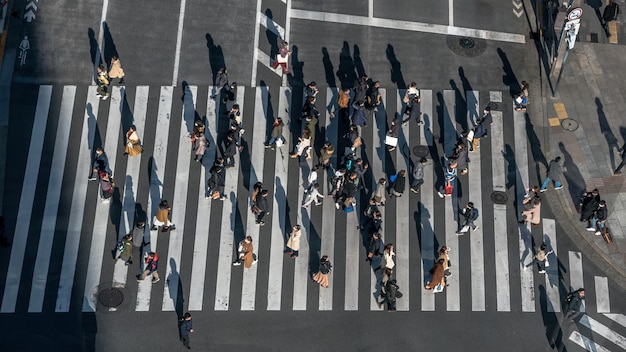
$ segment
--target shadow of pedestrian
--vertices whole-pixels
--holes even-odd
[[[341,83],[342,88],[352,87],[354,82],[357,80],[357,76],[355,72],[355,64],[351,56],[350,51],[349,43],[344,40],[343,45],[339,59],[339,64],[338,69],[336,74],[339,79]]]
[[[550,345],[553,349],[557,349],[558,351],[565,352],[566,348],[562,341],[563,333],[558,319],[555,312],[548,312],[546,308],[547,306],[547,295],[545,287],[543,285],[539,285],[539,297],[543,323],[545,330],[545,335]]]
[[[88,103],[86,107],[88,128],[93,128],[94,130],[93,134],[89,131],[86,138],[89,138],[89,135],[93,135],[93,141],[87,141],[87,145],[90,150],[90,159],[89,174],[91,174],[93,162],[95,161],[95,152],[96,148],[102,145],[102,139],[96,117],[95,117],[91,103]]]
[[[93,81],[97,83],[97,74],[96,63],[101,61],[100,55],[100,51],[98,43],[95,34],[94,30],[92,28],[88,28],[88,33],[87,33],[89,41],[90,53],[90,57],[92,62],[93,68]]]
[[[615,163],[615,156],[614,149],[619,149],[618,141],[616,137],[613,133],[610,125],[607,120],[606,114],[605,114],[603,109],[603,105],[600,98],[596,96],[595,101],[597,109],[598,119],[600,129],[607,143],[607,146],[611,163],[611,170],[614,170],[616,166]]]
[[[212,83],[214,86],[218,70],[223,67],[226,67],[223,52],[221,46],[215,45],[213,37],[207,32],[205,36],[207,42],[208,54],[209,63],[212,71]]]
[[[328,85],[328,87],[336,87],[336,81],[334,73],[334,68],[332,64],[331,60],[329,56],[328,50],[326,47],[322,47],[322,55],[323,53],[322,61],[324,68],[326,81]]]
[[[278,43],[281,38],[280,33],[273,20],[273,14],[270,8],[265,10],[266,19],[267,17],[266,24],[266,35],[268,42],[270,45],[270,61],[273,61],[277,56],[279,52],[279,47]],[[270,64],[270,62],[267,63]]]
[[[110,69],[111,59],[114,56],[119,56],[118,52],[117,52],[115,44],[107,22],[103,22],[102,26],[103,26],[104,51],[104,61]]]
[[[168,284],[168,288],[169,294],[174,306],[178,317],[181,317],[183,314],[183,308],[184,302],[182,286],[176,262],[174,258],[170,258],[170,265],[171,271],[166,279]]]
[[[580,196],[586,189],[586,183],[577,165],[574,161],[563,143],[559,141],[559,149],[563,155],[564,176],[568,184],[568,189],[571,199],[574,204],[578,203]]]
[[[465,110],[461,112],[459,116],[461,121],[463,121],[462,126],[469,129],[467,118],[468,117],[473,125],[476,125],[478,121],[481,117],[479,114],[479,103],[473,93],[467,93],[474,91],[468,79],[465,74],[463,67],[458,68],[460,78],[463,88],[465,95]]]
[[[531,153],[535,162],[535,170],[538,180],[543,180],[543,176],[541,173],[542,169],[541,169],[539,164],[542,164],[546,170],[548,166],[548,162],[541,148],[541,143],[535,131],[534,130],[534,126],[531,121],[529,116],[526,112],[524,115],[526,120],[526,132]]]
[[[304,62],[299,60],[299,49],[296,45],[292,45],[290,58],[291,56],[292,73],[288,75],[289,85],[293,88],[295,93],[299,88],[300,92],[302,88],[305,87],[303,71]]]
[[[407,85],[405,82],[401,69],[401,64],[398,60],[395,54],[394,47],[390,44],[388,44],[386,50],[386,56],[389,62],[391,67],[390,72],[390,76],[391,82],[396,84],[398,90],[402,89],[406,89]]]
[[[462,131],[468,131],[469,129],[467,119],[467,115],[466,111],[467,107],[465,98],[463,92],[461,92],[455,81],[451,79],[449,84],[455,93],[455,98],[454,107],[455,109],[453,113],[452,120],[460,126]],[[453,128],[455,135],[455,142],[458,135],[458,131],[457,133],[456,128],[452,123],[449,127]],[[447,155],[451,155],[451,151],[445,154]],[[448,121],[444,120],[444,124]],[[460,67],[460,71],[462,70]],[[446,133],[449,131],[445,131]]]
[[[353,52],[354,66],[356,70],[357,74],[358,77],[362,77],[366,75],[366,74],[363,63],[360,57],[360,50],[357,44],[354,44],[353,48]],[[371,85],[371,81],[367,83]]]
[[[513,71],[512,67],[508,59],[507,55],[501,48],[497,48],[497,52],[500,57],[501,61],[502,61],[504,74],[502,80],[503,84],[509,87],[509,91],[511,98],[513,97],[521,91],[521,87],[517,78]]]

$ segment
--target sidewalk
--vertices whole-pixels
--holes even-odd
[[[538,179],[545,177],[547,163],[558,155],[564,159],[564,189],[555,192],[551,186],[544,195],[559,223],[571,239],[590,259],[626,290],[626,182],[625,175],[613,176],[613,170],[622,161],[617,149],[626,143],[626,70],[619,64],[626,55],[626,47],[621,45],[578,42],[570,54],[565,67],[557,96],[553,99],[547,82],[543,82],[544,90],[541,97],[540,92],[531,92],[531,102],[541,103],[529,109],[535,130],[542,126],[547,139],[538,141],[545,155],[533,155],[538,167]],[[613,237],[613,243],[607,245],[601,237],[585,230],[586,223],[580,222],[577,210],[578,199],[585,189],[589,190],[598,189],[602,199],[606,200],[609,213],[608,224]]]

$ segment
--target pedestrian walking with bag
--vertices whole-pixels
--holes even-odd
[[[374,193],[372,198],[377,206],[380,205],[380,206],[384,206],[386,201],[386,196],[385,198],[386,192],[386,188],[387,180],[384,178],[380,178],[379,181],[376,186],[376,189]]]
[[[99,65],[97,69],[97,97],[101,98],[103,101],[108,99],[109,95],[109,85],[110,83],[108,74],[104,65]]]
[[[571,322],[575,322],[575,319],[582,315],[581,308],[582,304],[585,299],[585,291],[583,287],[577,290],[569,293],[566,298],[566,303],[565,314],[564,318],[570,320]]]
[[[392,280],[388,280],[385,286],[385,294],[383,302],[379,302],[379,307],[382,303],[386,303],[386,307],[388,312],[396,312],[396,302],[397,298],[400,298],[404,295],[399,291],[399,287],[395,279],[390,279]]]
[[[133,238],[132,234],[127,234],[118,242],[115,262],[119,259],[123,260],[126,266],[132,264],[133,242]]]
[[[378,232],[375,232],[371,235],[369,243],[367,247],[367,256],[366,261],[371,263],[373,259],[374,256],[382,256],[382,254],[380,250],[382,243],[380,236]]]
[[[328,257],[329,256],[324,255],[320,260],[319,268],[317,272],[312,277],[314,281],[318,283],[322,288],[328,288],[329,282],[328,276],[332,269],[332,265]]]
[[[520,94],[515,97],[515,110],[518,111],[525,111],[529,102],[529,85],[526,81],[522,81],[521,84],[521,90]]]
[[[451,196],[454,189],[454,185],[457,177],[457,164],[455,161],[451,161],[447,168],[445,170],[444,174],[445,178],[444,185],[440,186],[438,193],[439,198],[444,198],[444,196]]]
[[[161,280],[157,272],[158,268],[158,264],[159,258],[158,253],[154,252],[151,252],[146,255],[144,271],[141,274],[137,275],[137,281],[142,282],[148,275],[152,275],[152,283],[154,284]]]
[[[546,178],[544,180],[540,190],[541,192],[545,192],[548,185],[551,180],[554,182],[555,190],[559,190],[563,188],[561,182],[561,178],[563,175],[563,170],[560,163],[562,157],[558,156],[549,163],[549,164]]]
[[[458,235],[462,235],[468,232],[470,228],[474,231],[478,229],[478,226],[474,223],[478,218],[479,214],[477,209],[474,206],[474,202],[468,202],[465,207],[461,211],[461,215],[463,216],[463,220],[458,231],[455,233]]]
[[[425,289],[430,290],[432,289],[434,293],[438,293],[443,292],[443,290],[446,285],[445,280],[445,276],[444,259],[441,257],[429,271],[432,276],[431,280],[425,285]]]
[[[282,69],[282,73],[285,74],[289,74],[288,64],[288,60],[291,53],[289,49],[288,43],[286,41],[282,41],[280,45],[280,48],[275,60],[272,64],[272,68],[275,69],[280,65]]]
[[[411,182],[411,186],[410,190],[415,193],[418,193],[422,184],[424,183],[424,167],[427,163],[427,159],[423,156],[419,161],[419,162],[414,164],[412,173],[413,181]]]
[[[225,178],[223,168],[218,165],[214,165],[210,170],[211,175],[207,181],[207,188],[205,196],[205,199],[219,199],[223,202],[226,198],[224,191],[225,184],[224,182]]]
[[[394,249],[394,245],[390,243],[389,243],[385,245],[383,252],[383,260],[378,268],[374,269],[374,271],[378,271],[382,268],[388,268],[393,270],[395,266],[395,263],[394,258],[396,254],[395,255]]]
[[[273,151],[275,147],[280,148],[285,142],[285,137],[284,139],[283,132],[284,123],[281,117],[276,117],[273,123],[272,130],[270,138],[265,145],[265,148],[272,148]]]
[[[98,180],[101,171],[105,171],[108,175],[112,176],[112,171],[109,166],[109,162],[107,154],[104,151],[102,147],[97,147],[96,150],[94,160],[92,166],[92,171],[89,177],[89,181],[93,181]]]
[[[238,266],[243,263],[245,268],[250,268],[252,265],[257,263],[257,259],[255,257],[253,252],[254,248],[252,241],[253,241],[251,236],[247,236],[244,240],[239,243],[238,248],[238,254],[237,261],[233,262],[233,266]]]
[[[525,209],[522,213],[522,220],[518,223],[525,224],[529,222],[535,226],[539,226],[541,219],[541,205],[542,201],[540,196],[538,194],[532,198],[528,197],[523,202]]]
[[[133,125],[131,125],[126,133],[126,142],[124,155],[133,156],[139,155],[142,153],[143,149],[140,143],[139,137],[136,131],[136,127]]]
[[[169,220],[169,211],[172,209],[169,205],[167,200],[161,200],[157,208],[157,212],[153,220],[153,225],[150,231],[156,231],[161,226],[161,232],[166,232],[170,230],[175,230],[176,228],[174,224]]]
[[[306,196],[304,199],[302,206],[303,208],[307,208],[312,202],[315,202],[316,207],[317,206],[321,205],[322,201],[323,201],[324,197],[319,191],[320,187],[319,183],[315,183],[306,194]]]
[[[538,273],[543,274],[545,273],[545,269],[549,264],[548,259],[548,255],[552,254],[553,250],[546,251],[547,247],[546,244],[542,244],[536,251],[532,261],[528,264],[524,266],[524,270],[526,270],[536,262],[538,269]]]
[[[331,165],[330,161],[335,151],[335,148],[333,144],[328,141],[326,141],[323,146],[320,152],[320,155],[318,161],[319,162],[318,167],[323,167],[326,171]]]
[[[256,206],[257,206],[259,211],[256,218],[256,224],[262,226],[266,224],[263,220],[264,216],[270,214],[268,200],[268,196],[269,192],[267,190],[263,189],[260,193],[261,194],[257,195],[256,200],[257,201]]]
[[[185,347],[188,349],[191,349],[189,343],[190,345],[190,334],[194,332],[193,328],[192,317],[190,313],[186,312],[180,321],[179,327],[180,339]]]
[[[393,180],[391,180],[392,183],[390,191],[390,198],[397,197],[401,197],[406,187],[406,170],[400,170],[395,176],[395,177],[392,176]]]
[[[289,238],[286,244],[286,248],[284,252],[287,256],[288,254],[293,259],[297,258],[300,246],[300,240],[302,235],[301,226],[296,224],[292,229],[292,231],[289,236]]]

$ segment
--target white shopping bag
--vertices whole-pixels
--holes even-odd
[[[385,140],[385,144],[389,146],[396,147],[398,143],[398,139],[399,138],[387,135],[386,134]]]

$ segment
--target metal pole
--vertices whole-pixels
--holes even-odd
[[[565,63],[567,59],[569,51],[569,48],[567,47],[566,46],[565,50],[561,66],[557,80],[553,90],[552,97],[555,98],[558,91],[558,88],[563,71],[565,67]]]

